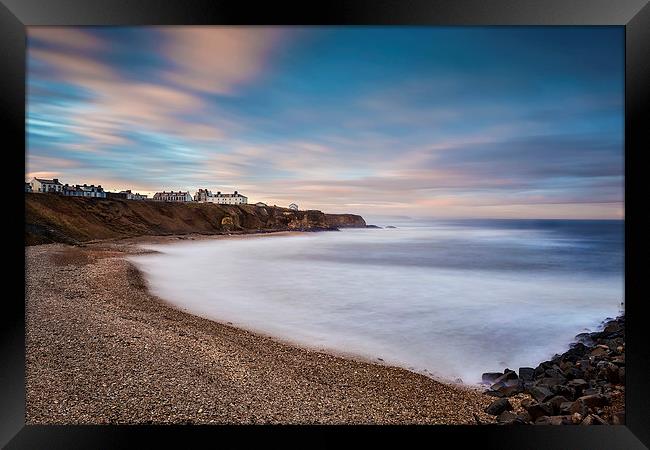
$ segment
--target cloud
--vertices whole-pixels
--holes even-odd
[[[266,69],[273,50],[283,38],[286,32],[279,28],[267,27],[212,27],[203,26],[163,29],[163,38],[167,41],[163,48],[166,58],[173,63],[173,69],[164,74],[166,79],[176,85],[198,91],[220,94],[231,94],[239,87],[256,79]]]
[[[106,43],[92,34],[79,28],[63,27],[30,26],[26,28],[29,41],[36,41],[48,45],[53,45],[71,50],[80,51],[91,51],[102,50],[108,47]]]

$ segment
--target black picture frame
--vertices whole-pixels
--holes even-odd
[[[650,7],[647,0],[465,0],[360,0],[289,3],[269,2],[198,0],[190,2],[155,0],[0,0],[0,52],[2,56],[1,121],[6,131],[4,135],[8,200],[12,208],[5,218],[6,241],[16,244],[11,248],[5,246],[6,262],[17,271],[15,276],[7,275],[5,292],[2,310],[0,381],[0,444],[9,448],[83,448],[129,447],[140,441],[152,447],[157,442],[183,442],[186,447],[191,440],[235,438],[244,446],[252,436],[266,440],[281,437],[286,444],[286,431],[317,434],[308,441],[292,441],[311,446],[333,439],[347,440],[351,434],[360,432],[383,441],[389,437],[401,439],[416,437],[430,443],[452,438],[455,446],[472,443],[483,448],[503,448],[640,449],[650,447],[649,356],[643,311],[643,255],[639,239],[648,228],[646,206],[636,202],[636,197],[642,197],[641,153],[650,149],[650,142],[647,136],[650,74]],[[107,426],[45,426],[25,425],[25,370],[24,263],[24,243],[18,236],[24,235],[24,211],[21,170],[24,176],[24,158],[18,150],[25,147],[26,25],[159,25],[163,24],[216,24],[351,25],[355,24],[426,25],[606,25],[625,27],[626,56],[625,117],[625,240],[626,344],[626,426],[578,427],[528,426],[335,427]]]

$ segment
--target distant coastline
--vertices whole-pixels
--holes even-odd
[[[77,244],[97,240],[126,238],[130,237],[199,234],[214,235],[235,233],[240,234],[279,231],[314,231],[335,230],[341,228],[366,228],[366,223],[362,216],[351,214],[327,214],[317,210],[302,211],[274,206],[238,205],[228,205],[208,203],[169,203],[97,198],[65,197],[54,194],[25,193],[25,237],[26,245],[53,243]]]

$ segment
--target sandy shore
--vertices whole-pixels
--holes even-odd
[[[486,422],[494,422],[494,418],[483,411],[493,398],[459,386],[444,384],[407,370],[362,362],[299,348],[259,335],[184,313],[171,307],[149,294],[140,273],[123,257],[141,252],[138,243],[175,242],[177,237],[149,238],[91,243],[82,247],[53,244],[26,248],[26,323],[27,327],[26,382],[27,391],[26,420],[28,424],[170,423],[316,423],[475,424],[474,414]],[[212,239],[216,237],[186,236],[182,239]]]

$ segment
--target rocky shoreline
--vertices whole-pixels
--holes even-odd
[[[603,322],[601,331],[590,333],[582,333],[576,336],[576,341],[568,351],[540,364],[536,368],[526,367],[519,368],[518,373],[506,368],[503,373],[483,373],[482,382],[491,386],[484,393],[497,398],[484,411],[495,417],[498,424],[573,425],[590,425],[625,424],[625,318],[623,314],[614,319],[608,318]],[[482,423],[477,417],[477,423]]]

